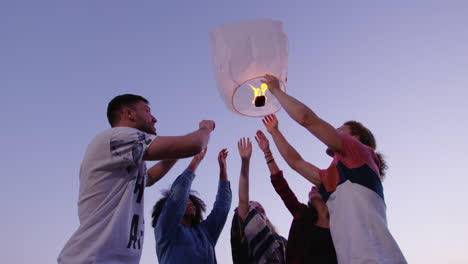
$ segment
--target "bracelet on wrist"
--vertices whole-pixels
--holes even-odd
[[[272,159],[266,162],[268,164],[274,161],[274,159]]]

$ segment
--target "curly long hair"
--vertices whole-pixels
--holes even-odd
[[[206,209],[206,205],[203,200],[196,196],[197,192],[195,191],[190,191],[189,198],[195,206],[196,210],[195,216],[192,219],[192,227],[195,227],[199,225],[203,219],[203,213],[205,213]],[[164,207],[165,203],[171,194],[170,190],[166,190],[162,191],[163,198],[158,201],[157,201],[153,208],[152,215],[152,225],[153,229],[155,227],[159,217]]]
[[[364,144],[370,147],[375,151],[377,147],[376,141],[374,136],[372,132],[361,123],[356,121],[348,121],[343,124],[346,125],[350,128],[351,132],[351,135],[355,135],[359,136],[359,141]],[[383,180],[387,169],[388,169],[388,167],[383,154],[376,152],[376,155],[379,161],[378,168],[379,166],[379,171],[381,179]]]

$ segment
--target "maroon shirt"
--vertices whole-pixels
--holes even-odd
[[[317,214],[316,209],[299,202],[294,193],[292,192],[283,176],[282,170],[276,174],[271,175],[271,181],[277,193],[279,194],[286,206],[293,216],[293,220],[290,229],[286,251],[286,263],[296,264],[297,263],[337,263],[336,254],[329,229],[316,226]]]

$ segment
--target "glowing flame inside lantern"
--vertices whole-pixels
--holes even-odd
[[[265,93],[268,88],[267,84],[263,83],[262,83],[260,88],[257,88],[250,84],[248,84],[252,89],[254,92],[254,97],[252,103],[253,104],[254,104],[258,107],[264,106],[266,104],[267,98],[265,95]],[[265,101],[260,103],[258,102],[263,101],[264,100]],[[259,100],[260,99],[261,99],[263,100]],[[260,98],[261,97],[263,98]]]

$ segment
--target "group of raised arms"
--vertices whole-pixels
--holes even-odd
[[[145,232],[143,215],[145,187],[152,186],[169,172],[178,159],[193,157],[187,168],[176,178],[171,187],[154,206],[152,213],[152,222],[156,244],[156,253],[159,263],[187,263],[204,264],[217,263],[215,247],[231,208],[232,195],[227,173],[227,149],[220,150],[217,158],[219,167],[219,183],[215,202],[211,211],[204,219],[206,205],[191,188],[197,168],[206,155],[210,135],[216,127],[213,120],[202,120],[197,130],[183,136],[157,136],[155,124],[157,120],[151,113],[148,100],[138,95],[124,94],[111,99],[107,108],[107,117],[111,127],[97,135],[88,146],[80,168],[78,210],[80,224],[59,254],[58,263],[135,264],[140,262]],[[290,117],[328,147],[326,153],[334,159],[327,169],[320,169],[302,158],[281,132],[275,115],[267,115],[262,120],[263,124],[283,158],[292,169],[311,183],[307,203],[301,203],[290,188],[270,149],[270,143],[266,135],[259,129],[254,137],[259,148],[264,154],[272,185],[293,217],[287,240],[277,233],[260,202],[249,200],[249,176],[252,142],[249,138],[242,138],[236,143],[241,160],[238,191],[239,199],[231,224],[231,238],[232,260],[234,264],[267,263],[390,263],[407,263],[402,253],[387,226],[382,181],[387,167],[382,155],[376,152],[376,141],[370,130],[357,121],[348,121],[336,129],[318,116],[308,107],[280,89],[279,80],[267,74],[264,81]],[[147,170],[146,160],[160,160]]]

